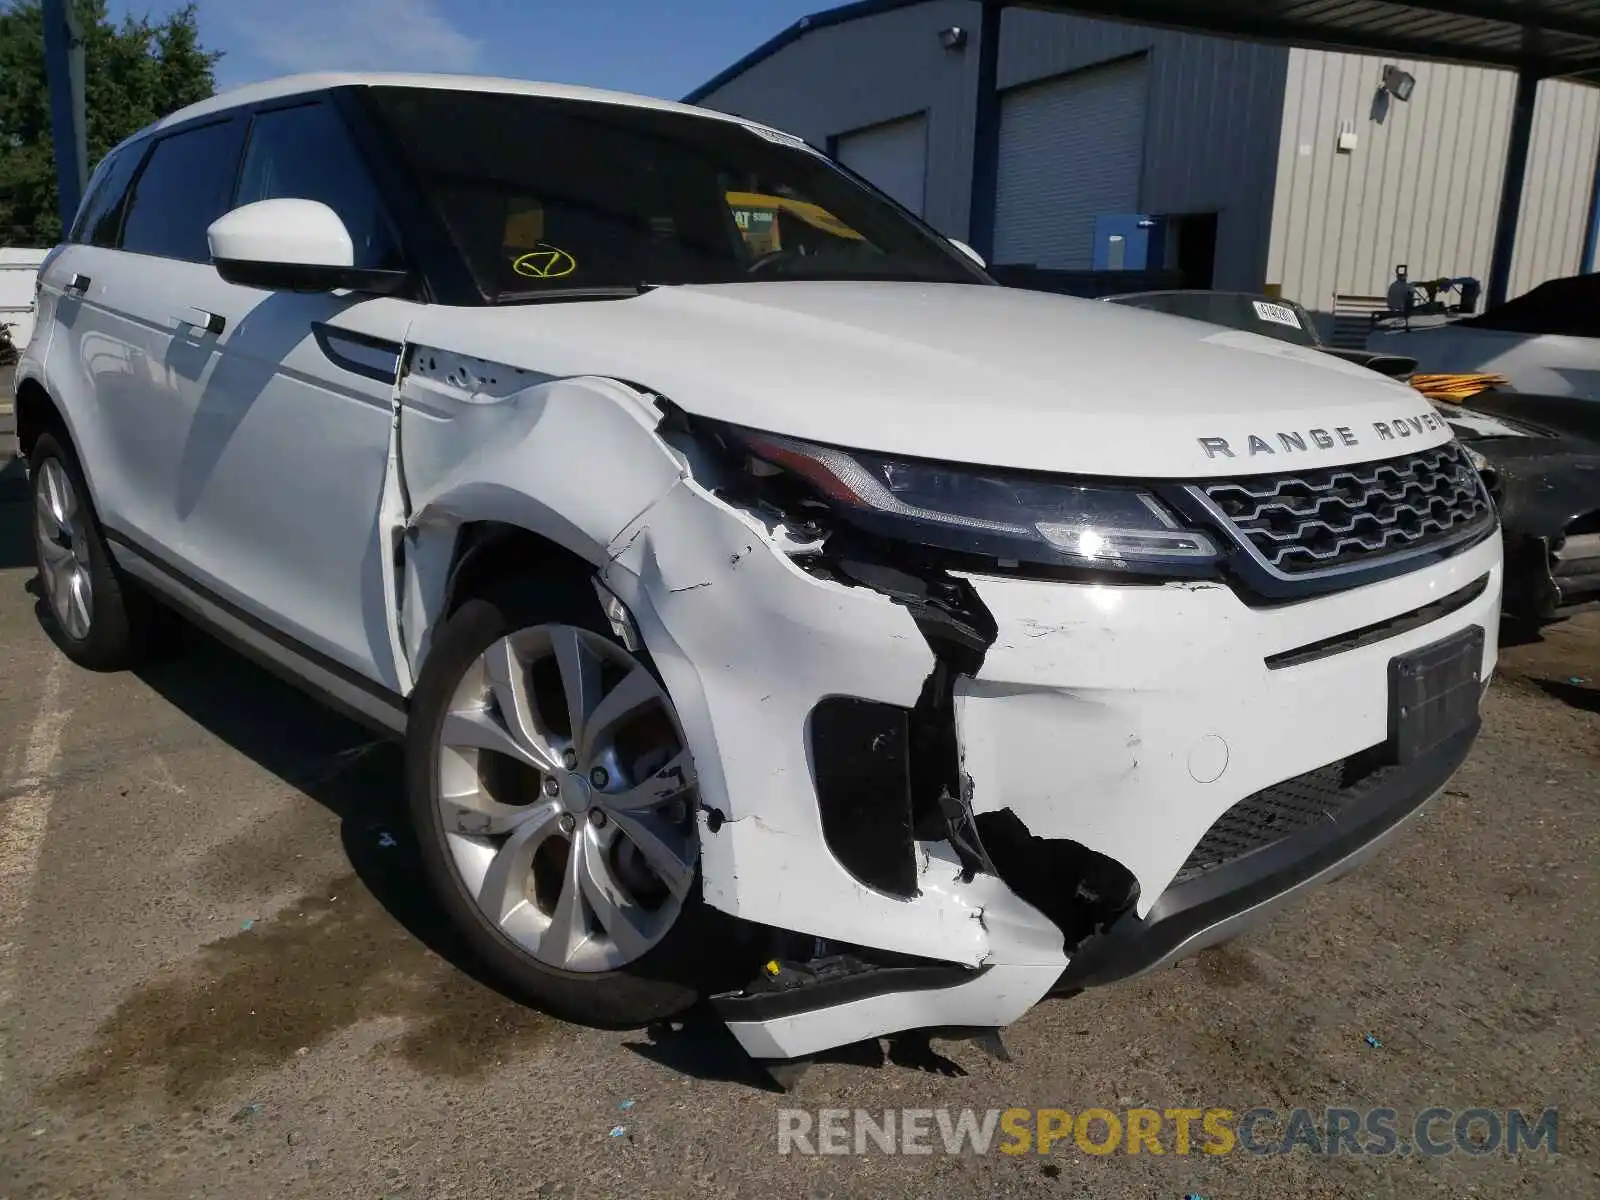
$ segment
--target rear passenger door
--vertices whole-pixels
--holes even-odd
[[[35,335],[27,351],[43,365],[46,387],[64,413],[81,462],[86,468],[97,511],[106,513],[106,490],[110,472],[108,443],[97,420],[98,402],[95,375],[105,371],[110,387],[131,376],[126,363],[111,344],[110,314],[104,304],[106,277],[115,256],[122,215],[133,178],[148,148],[148,141],[117,147],[96,169],[77,217],[63,244],[49,254],[39,272]]]
[[[307,294],[267,291],[225,282],[209,261],[189,261],[187,239],[205,240],[204,223],[183,229],[184,244],[167,248],[178,260],[151,304],[171,325],[171,340],[159,399],[149,406],[168,460],[150,485],[161,498],[156,540],[188,579],[296,650],[310,649],[322,665],[392,690],[398,688],[378,516],[388,467],[394,377],[413,302],[345,293]],[[221,164],[229,183],[220,210],[206,209],[206,223],[225,210],[268,198],[320,200],[338,213],[351,233],[357,267],[404,266],[385,208],[335,105],[324,99],[297,97],[241,120],[242,153]],[[127,217],[130,235],[141,221],[143,181]]]
[[[180,233],[225,211],[243,133],[243,122],[227,116],[207,120],[122,148],[100,172],[71,236],[72,243],[50,264],[43,283],[55,307],[60,336],[51,343],[47,368],[52,388],[65,409],[106,532],[164,545],[168,532],[161,504],[162,482],[176,468],[180,448],[171,439],[176,419],[166,381],[184,272],[204,269],[204,224],[198,242]]]

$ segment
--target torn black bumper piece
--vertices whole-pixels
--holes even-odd
[[[769,1021],[892,993],[937,989],[964,984],[984,972],[985,967],[969,968],[956,964],[914,960],[906,956],[883,956],[861,957],[847,953],[826,956],[803,964],[772,961],[757,979],[740,991],[712,997],[712,1007],[724,1021]]]

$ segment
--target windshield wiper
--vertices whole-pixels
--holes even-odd
[[[777,270],[751,275],[731,282],[751,283],[770,282],[864,282],[947,284],[977,284],[985,281],[978,279],[937,277],[904,270],[890,270],[882,271],[842,269],[836,268],[813,271],[787,271]]]
[[[522,291],[498,292],[493,303],[535,303],[632,298],[663,285],[647,282],[628,285],[527,289]]]

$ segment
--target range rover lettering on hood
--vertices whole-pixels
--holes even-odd
[[[1446,422],[1434,412],[1414,415],[1403,415],[1391,421],[1371,421],[1370,429],[1339,425],[1331,428],[1313,428],[1302,431],[1281,431],[1266,435],[1250,433],[1240,451],[1247,457],[1263,454],[1296,453],[1396,440],[1447,429]],[[1229,439],[1213,436],[1197,438],[1208,458],[1239,457]]]

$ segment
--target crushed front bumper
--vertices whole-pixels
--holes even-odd
[[[1051,991],[1108,982],[1207,944],[1302,888],[1348,868],[1439,788],[1471,745],[1475,724],[1402,771],[1391,771],[1327,830],[1304,831],[1197,874],[1192,860],[1208,834],[1241,801],[1334,764],[1369,762],[1391,740],[1390,662],[1472,627],[1483,631],[1478,687],[1494,667],[1502,575],[1498,533],[1442,562],[1381,582],[1276,608],[1253,608],[1222,584],[1103,586],[952,574],[952,584],[978,601],[994,632],[980,663],[957,670],[937,631],[900,597],[802,571],[772,528],[685,480],[617,536],[604,582],[627,604],[676,704],[701,781],[702,889],[707,903],[746,921],[865,955],[846,976],[817,970],[779,1000],[759,985],[717,1000],[738,1040],[757,1058],[785,1058],[917,1026],[1004,1026]],[[845,750],[817,737],[818,713],[843,698],[879,722]],[[953,735],[949,776],[939,789],[938,740],[923,736],[938,722]],[[840,776],[868,782],[829,793]]]
[[[1339,877],[1364,862],[1442,788],[1468,755],[1479,728],[1475,722],[1426,755],[1406,765],[1378,769],[1331,807],[1336,816],[1235,859],[1179,880],[1167,888],[1142,919],[1131,913],[1110,930],[1081,944],[1053,991],[1064,995],[1138,975],[1227,940],[1263,920],[1300,893]]]

